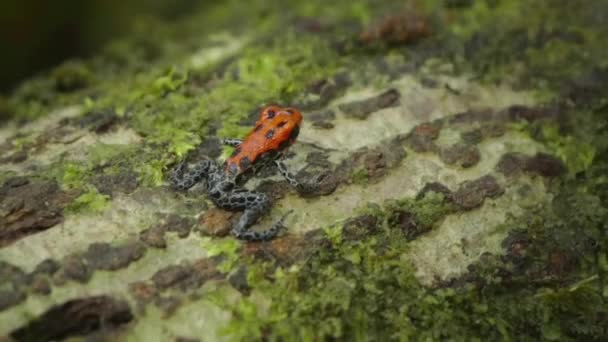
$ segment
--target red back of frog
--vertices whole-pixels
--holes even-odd
[[[268,106],[261,111],[260,116],[253,129],[244,140],[242,144],[235,148],[233,153],[226,161],[225,166],[225,170],[235,174],[239,174],[245,172],[259,160],[261,156],[267,153],[275,154],[284,150],[294,143],[298,135],[302,118],[301,112],[294,108],[288,108],[276,106]]]

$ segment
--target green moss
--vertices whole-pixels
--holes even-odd
[[[219,240],[206,237],[202,239],[202,246],[207,252],[208,257],[214,257],[219,256],[223,257],[223,261],[218,265],[218,269],[220,272],[227,273],[231,271],[237,263],[239,256],[238,252],[241,245],[237,240],[231,238]]]
[[[105,195],[99,193],[96,188],[92,186],[88,188],[88,191],[80,195],[65,208],[66,212],[70,213],[83,212],[98,212],[104,210],[108,204],[108,200],[109,196]]]
[[[369,174],[366,168],[361,168],[356,170],[352,173],[350,178],[352,183],[362,185],[367,185],[369,181]]]
[[[68,161],[62,161],[52,165],[48,172],[48,176],[58,182],[63,189],[70,189],[83,187],[86,182],[87,173],[88,169],[84,163]]]
[[[596,151],[592,145],[570,135],[560,135],[558,126],[556,124],[548,123],[542,126],[542,137],[544,141],[562,160],[567,166],[570,172],[574,174],[587,170],[591,165],[594,159]]]

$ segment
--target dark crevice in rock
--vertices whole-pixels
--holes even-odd
[[[72,300],[60,305],[51,308],[40,316],[30,322],[26,325],[12,332],[10,336],[18,341],[44,341],[65,339],[69,337],[85,335],[100,329],[108,330],[115,329],[120,326],[129,322],[134,318],[129,305],[124,301],[107,296],[96,296]]]
[[[401,94],[395,89],[389,89],[381,94],[364,100],[341,104],[338,107],[346,116],[362,120],[366,119],[370,114],[382,109],[392,107],[399,106]]]

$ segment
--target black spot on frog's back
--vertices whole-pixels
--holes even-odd
[[[274,137],[275,131],[274,129],[271,129],[267,131],[265,135],[266,139],[272,139]]]

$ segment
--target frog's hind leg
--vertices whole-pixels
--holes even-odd
[[[184,160],[172,169],[168,179],[171,186],[178,190],[184,191],[190,188],[208,176],[217,172],[217,165],[211,160],[205,159],[200,161],[189,170],[186,170],[186,166]]]
[[[283,226],[283,222],[289,212],[271,226],[271,228],[264,231],[250,231],[249,228],[259,220],[271,207],[271,202],[269,197],[265,193],[252,192],[244,190],[237,190],[221,198],[217,202],[218,206],[229,210],[245,209],[239,220],[232,230],[232,234],[239,239],[250,241],[270,240],[276,236]]]

